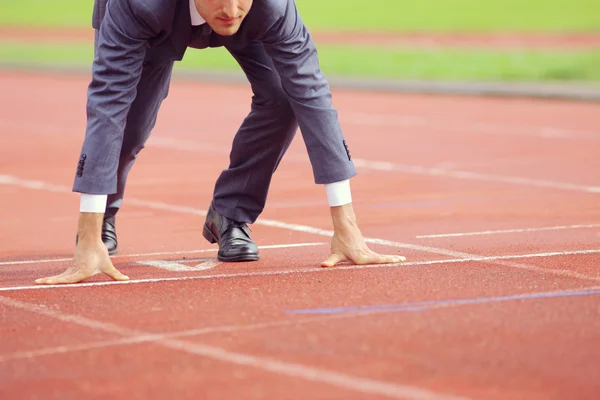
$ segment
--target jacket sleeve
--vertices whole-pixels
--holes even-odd
[[[326,78],[320,68],[316,47],[297,10],[294,0],[275,0],[270,2],[271,8],[267,21],[260,38],[267,52],[272,59],[281,78],[282,84],[296,116],[310,158],[316,184],[330,183],[348,179],[356,174],[338,119],[338,112],[332,105],[332,95]]]
[[[149,39],[155,36],[159,30],[160,22],[141,0],[112,0],[107,3],[105,12],[95,38],[95,54],[92,67],[92,79],[88,88],[86,133],[73,190],[77,192],[93,194],[110,194],[116,192],[117,186],[116,176],[123,137],[128,112],[136,95],[136,88],[141,76],[143,64]]]

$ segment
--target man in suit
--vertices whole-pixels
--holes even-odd
[[[247,224],[254,222],[263,210],[272,176],[299,126],[309,155],[316,184],[324,184],[334,227],[330,256],[322,265],[331,267],[346,259],[357,264],[402,262],[404,257],[379,255],[368,248],[357,225],[352,206],[349,181],[356,173],[332,103],[328,83],[320,70],[315,46],[292,0],[96,0],[94,5],[95,55],[88,93],[86,134],[79,159],[73,190],[81,194],[76,250],[71,266],[60,275],[36,280],[41,284],[74,283],[102,272],[117,280],[129,279],[113,266],[109,256],[117,252],[116,215],[123,201],[127,175],[154,127],[160,105],[167,96],[174,62],[181,60],[188,48],[225,47],[238,62],[249,80],[253,93],[251,109],[235,136],[230,156],[230,164],[217,180],[203,232],[205,238],[219,246],[218,258],[222,261],[254,261],[259,259],[257,246],[250,236]]]

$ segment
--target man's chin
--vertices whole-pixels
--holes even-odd
[[[237,24],[233,25],[229,25],[225,26],[221,25],[213,26],[212,29],[214,32],[221,36],[231,36],[237,33],[240,27],[240,24]]]

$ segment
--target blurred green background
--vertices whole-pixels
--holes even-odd
[[[560,47],[550,48],[506,48],[482,45],[469,47],[429,46],[405,44],[386,44],[364,41],[369,34],[387,32],[389,37],[403,33],[474,34],[570,34],[593,33],[600,37],[600,0],[498,0],[491,2],[476,0],[383,0],[371,2],[356,0],[296,0],[303,19],[317,40],[322,68],[327,75],[402,79],[486,81],[570,81],[600,81],[600,46],[581,49]],[[92,59],[92,48],[89,39],[91,30],[90,23],[93,0],[0,0],[0,63],[7,65],[46,66],[88,66]],[[238,70],[238,66],[223,49],[196,51],[191,48],[176,69],[185,70]],[[40,31],[64,29],[82,33],[83,37],[42,42],[13,35],[11,29],[25,30],[32,28]],[[334,43],[330,40],[320,42],[323,32],[359,32],[363,37],[362,43]]]

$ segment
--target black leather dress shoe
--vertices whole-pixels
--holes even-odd
[[[258,248],[254,241],[250,237],[249,229],[246,223],[231,220],[221,215],[211,205],[206,220],[203,231],[203,236],[211,243],[219,243],[218,260],[225,262],[232,262],[255,261],[259,260]]]
[[[118,244],[115,225],[115,217],[108,217],[103,220],[102,230],[101,237],[103,242],[107,248],[109,255],[113,255],[117,253],[118,249]],[[78,236],[76,236],[76,245],[78,241]]]
[[[104,218],[102,229],[102,240],[105,245],[108,249],[109,255],[113,255],[117,253],[118,249],[118,244],[115,225],[115,217]]]

